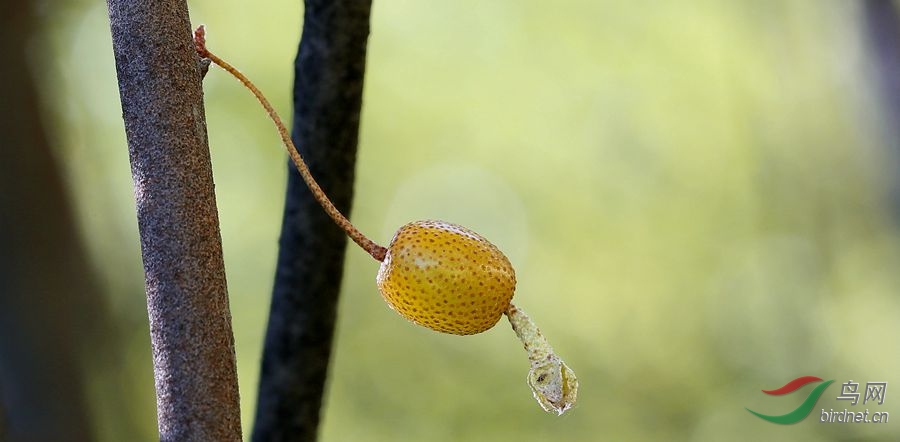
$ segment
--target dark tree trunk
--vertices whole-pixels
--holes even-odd
[[[279,253],[263,359],[253,440],[312,440],[316,438],[332,344],[347,238],[316,202],[297,172],[290,165]],[[293,139],[316,179],[340,211],[348,216],[352,197],[371,1],[327,0],[306,0],[304,26],[295,65]]]
[[[0,441],[59,440],[86,441],[94,437],[85,394],[82,352],[91,345],[103,346],[109,343],[99,332],[108,326],[106,307],[95,285],[75,228],[59,166],[46,137],[39,109],[36,89],[28,68],[27,45],[35,25],[28,2],[5,2],[0,15],[0,54],[4,55],[0,68],[0,176],[0,329]]]
[[[887,155],[895,164],[889,171],[900,170],[900,13],[896,3],[890,0],[865,0],[863,3],[864,23],[863,27],[871,56],[872,64],[874,68],[876,94],[880,99],[885,144],[888,150]],[[895,172],[891,177],[890,202],[895,219],[900,221],[900,179]]]
[[[195,51],[185,0],[108,0],[114,51],[134,185],[149,312],[160,437],[164,441],[198,440],[223,441],[241,439],[239,399],[233,339],[202,97],[199,58]]]

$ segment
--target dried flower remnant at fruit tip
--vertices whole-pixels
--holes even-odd
[[[527,380],[535,398],[544,410],[561,415],[573,406],[577,397],[578,381],[574,373],[557,354],[532,320],[519,308],[511,304],[506,314],[514,330],[526,349],[531,365]]]

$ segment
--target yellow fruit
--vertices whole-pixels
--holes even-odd
[[[511,304],[516,282],[514,270],[503,253],[483,237],[461,226],[439,221],[420,221],[401,226],[387,249],[363,234],[335,207],[315,180],[293,143],[282,121],[266,98],[245,76],[205,47],[205,28],[201,26],[194,32],[194,40],[198,54],[220,66],[238,79],[255,95],[276,125],[289,155],[315,198],[334,221],[355,242],[375,259],[382,262],[377,278],[377,285],[387,303],[407,319],[436,331],[463,335],[479,333],[494,326],[504,312],[528,353],[531,367],[527,380],[535,398],[545,411],[561,414],[573,406],[577,397],[578,382],[574,373],[554,351],[535,324],[521,309]]]
[[[397,231],[388,248],[377,277],[377,285],[386,302],[401,315],[418,324],[440,332],[463,335],[480,333],[494,326],[509,306],[515,290],[515,273],[508,259],[497,247],[473,231],[457,225],[440,221],[417,221],[403,226]]]

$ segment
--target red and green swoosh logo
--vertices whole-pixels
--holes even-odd
[[[824,391],[834,380],[829,380],[822,383],[812,390],[805,400],[794,410],[786,414],[780,415],[768,415],[762,414],[744,407],[751,413],[767,421],[784,425],[797,423],[807,417]],[[814,376],[802,376],[790,381],[780,388],[772,390],[761,390],[765,393],[771,395],[784,395],[795,391],[805,385],[810,383],[823,381],[822,379]]]

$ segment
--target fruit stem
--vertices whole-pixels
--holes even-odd
[[[522,310],[511,303],[505,313],[513,329],[527,351],[531,367],[527,379],[535,398],[545,411],[562,414],[574,405],[577,396],[578,382],[574,373],[555,352],[552,347],[536,325]]]
[[[245,76],[231,65],[211,52],[206,48],[205,35],[205,26],[201,25],[194,31],[194,40],[196,51],[200,57],[208,59],[228,72],[243,84],[259,101],[277,128],[284,146],[297,169],[315,198],[327,213],[342,230],[356,243],[378,261],[383,261],[386,254],[386,248],[377,244],[362,233],[337,209],[324,192],[313,177],[309,169],[290,137],[288,131],[276,111],[258,88]]]

